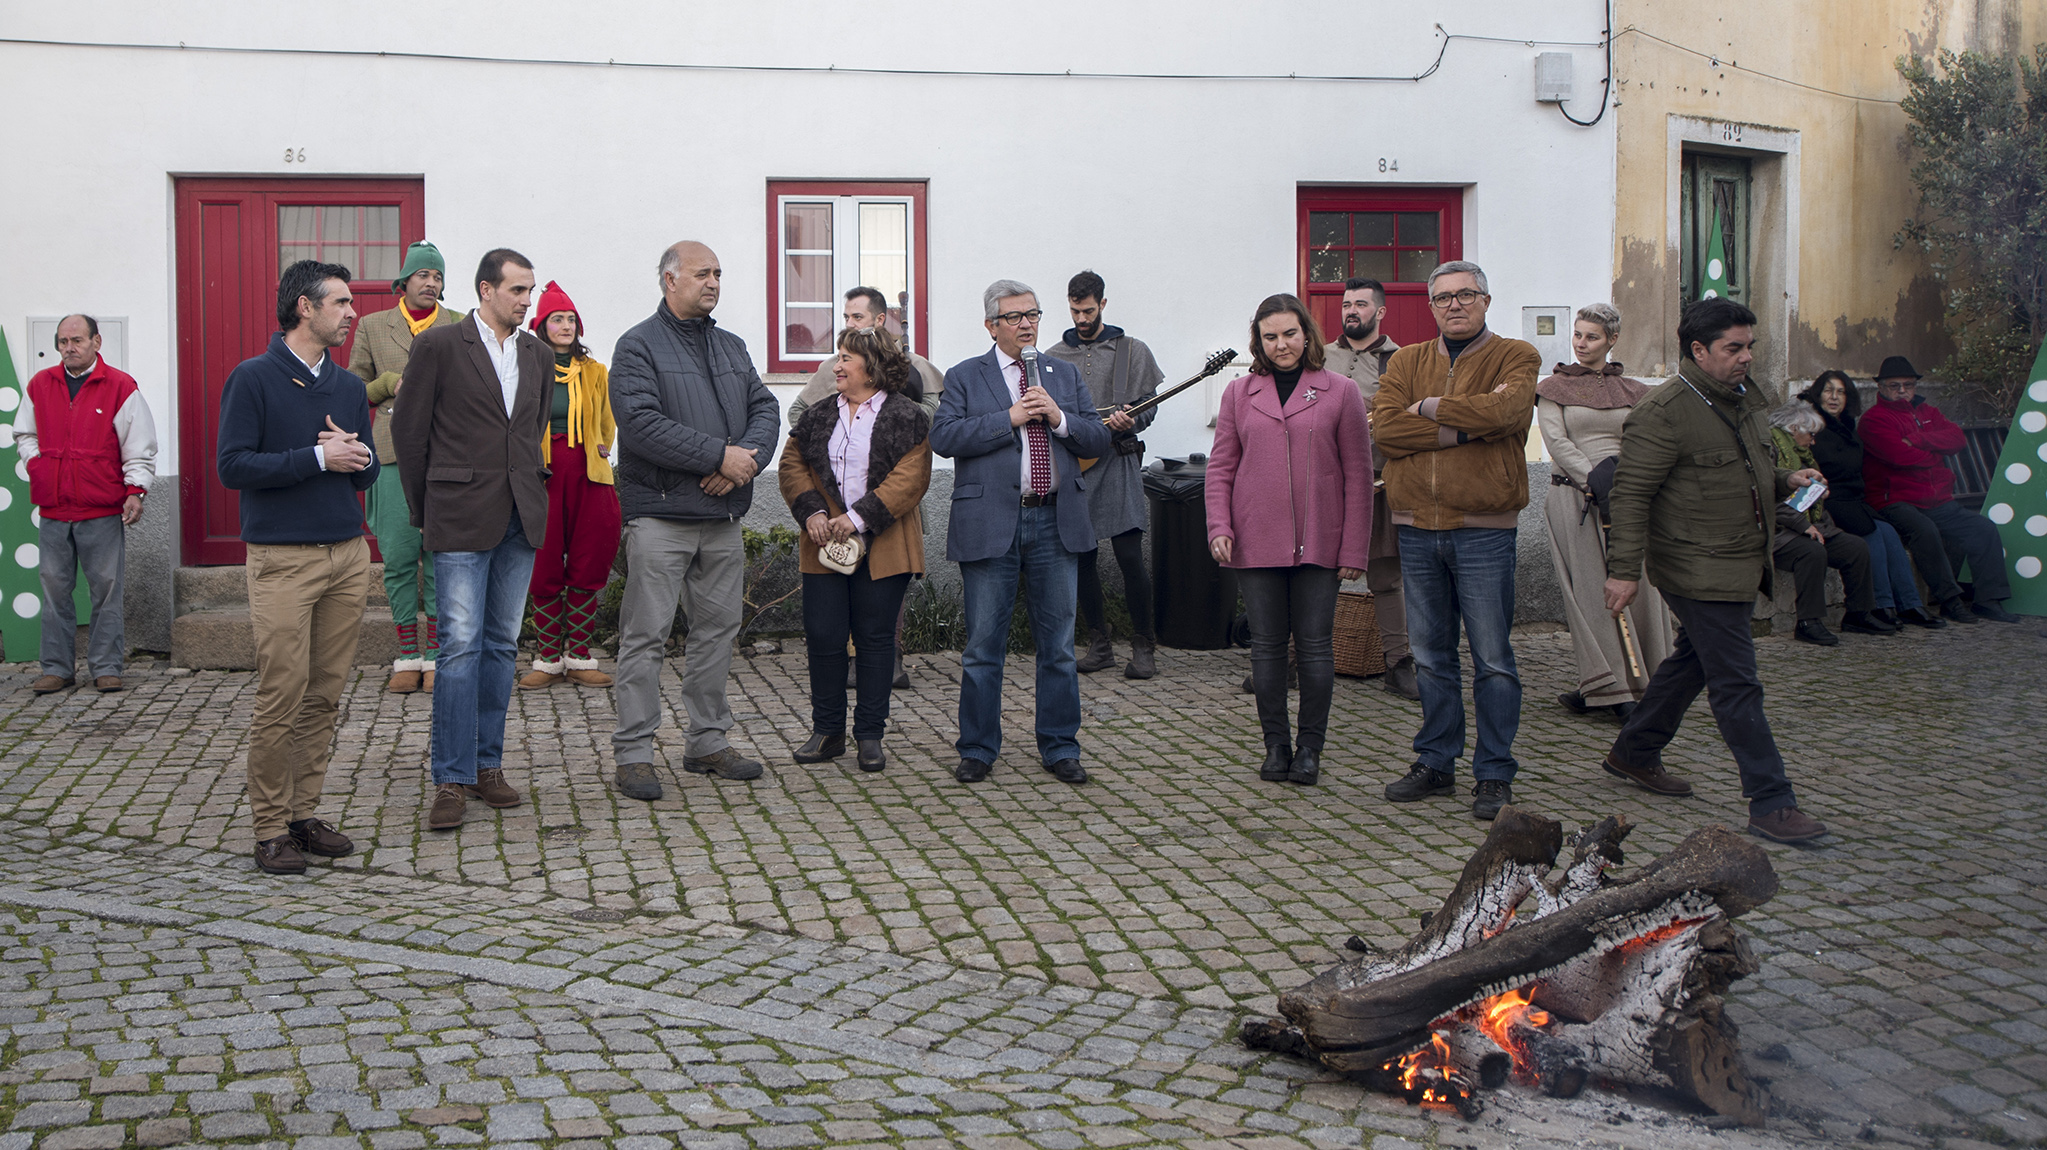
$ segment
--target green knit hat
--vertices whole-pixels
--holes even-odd
[[[430,242],[422,240],[414,243],[408,248],[403,266],[398,276],[393,282],[393,292],[402,294],[404,281],[418,271],[431,269],[442,273],[445,281],[446,272],[444,259],[436,246]]]

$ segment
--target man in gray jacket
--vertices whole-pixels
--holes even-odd
[[[625,332],[616,346],[610,374],[610,396],[618,427],[616,486],[624,521],[628,576],[620,613],[614,747],[617,786],[628,798],[659,800],[663,789],[654,771],[653,736],[659,725],[662,654],[679,601],[690,621],[681,686],[689,725],[683,767],[689,772],[746,780],[762,774],[761,763],[741,757],[725,737],[734,720],[725,694],[734,641],[742,619],[745,556],[739,519],[750,507],[754,477],[774,446],[781,425],[776,401],[753,367],[743,339],[717,328],[711,314],[719,299],[721,271],[716,255],[702,243],[682,240],[665,251],[658,267],[664,300],[654,315]]]

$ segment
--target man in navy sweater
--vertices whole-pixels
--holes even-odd
[[[379,468],[364,440],[372,427],[363,380],[336,364],[328,351],[345,343],[355,319],[346,267],[304,259],[283,271],[276,312],[281,327],[263,355],[244,361],[230,374],[222,396],[217,468],[222,484],[238,491],[250,605],[257,652],[258,684],[247,763],[247,787],[254,820],[256,865],[268,873],[303,873],[306,853],[338,858],[353,852],[353,842],[315,815],[322,792],[341,691],[353,659],[370,585],[370,556],[358,494],[373,485]]]

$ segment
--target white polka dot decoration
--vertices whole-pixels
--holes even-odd
[[[0,411],[12,412],[18,408],[21,400],[20,392],[11,388],[0,388]]]
[[[2021,414],[2018,421],[2019,426],[2024,432],[2036,434],[2047,428],[2047,412],[2032,410]]]
[[[14,497],[12,489],[0,485],[0,512],[4,512],[11,507]]]
[[[40,597],[31,593],[24,592],[16,595],[12,601],[12,606],[17,616],[25,619],[34,618],[40,613],[41,605]]]
[[[2047,442],[2043,442],[2036,453],[2042,460],[2043,462],[2047,462]]]
[[[28,473],[25,460],[18,460],[14,469],[18,479],[25,483],[28,482]]]
[[[2035,556],[2022,556],[2014,564],[2015,571],[2022,577],[2029,580],[2039,576],[2042,569],[2042,560]]]
[[[2041,577],[2047,566],[2047,481],[2047,395],[2047,349],[2043,349],[2033,372],[2037,377],[2027,386],[2012,424],[2000,468],[1993,473],[1983,512],[1999,530],[2013,584],[2008,608],[2021,614],[2047,613],[2047,578]]]
[[[2025,530],[2030,534],[2036,537],[2047,537],[2047,516],[2036,515],[2028,518],[2025,523]]]
[[[2032,472],[2030,467],[2023,463],[2013,463],[2006,468],[2005,475],[2008,481],[2015,485],[2023,485],[2031,479]]]
[[[2036,402],[2047,403],[2047,378],[2033,382],[2029,387],[2027,393],[2029,397]]]
[[[2003,525],[2011,522],[2014,517],[2014,510],[2009,503],[2000,502],[1986,510],[1986,515],[1994,524]]]
[[[26,543],[17,547],[14,553],[14,557],[17,565],[25,569],[35,569],[39,563],[39,545]]]

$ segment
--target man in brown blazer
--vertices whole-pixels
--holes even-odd
[[[505,781],[502,766],[504,730],[515,667],[516,643],[538,540],[545,537],[547,498],[541,448],[551,410],[555,374],[552,351],[521,326],[532,300],[535,278],[530,261],[511,249],[486,252],[475,275],[479,305],[465,322],[426,330],[414,342],[394,412],[394,442],[412,523],[422,529],[424,545],[433,555],[442,625],[432,727],[431,767],[435,793],[426,824],[434,831],[459,827],[472,794],[498,808],[520,805],[522,795]]]

